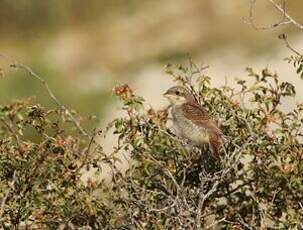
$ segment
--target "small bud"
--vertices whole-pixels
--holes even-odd
[[[112,91],[118,96],[122,97],[123,98],[129,98],[133,95],[133,91],[132,90],[127,84],[125,84],[118,86],[114,87]]]
[[[284,34],[281,34],[277,37],[280,39],[285,39],[283,40],[287,39],[287,35],[283,33]]]

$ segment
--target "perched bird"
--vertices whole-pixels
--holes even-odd
[[[209,119],[207,111],[197,102],[191,92],[184,87],[179,86],[175,86],[167,90],[167,91],[164,95],[169,101],[171,105],[171,111],[173,124],[176,131],[176,135],[188,140],[190,144],[198,147],[202,147],[208,145],[215,158],[218,158],[220,150],[222,146],[222,136],[223,136],[222,132],[214,122]]]

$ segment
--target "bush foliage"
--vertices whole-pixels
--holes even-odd
[[[211,87],[210,78],[194,65],[187,66],[167,67],[166,72],[180,85],[187,87],[195,96],[199,103],[209,111],[211,117],[218,121],[225,136],[224,151],[220,160],[211,158],[208,148],[188,150],[186,141],[175,136],[167,124],[169,120],[168,111],[149,108],[145,105],[144,99],[136,95],[128,85],[117,86],[114,91],[123,104],[122,110],[127,114],[112,121],[104,132],[112,132],[119,137],[113,153],[105,153],[102,148],[95,140],[101,132],[94,132],[88,137],[79,132],[78,127],[62,109],[45,109],[30,100],[18,101],[0,108],[1,139],[0,144],[0,176],[1,180],[0,187],[2,200],[0,216],[3,228],[37,227],[55,229],[195,229],[207,229],[215,227],[230,229],[251,229],[273,227],[282,229],[301,227],[303,222],[303,160],[302,131],[303,115],[303,104],[299,104],[290,111],[284,112],[280,106],[285,97],[295,97],[295,87],[287,82],[280,82],[278,75],[265,68],[259,74],[248,68],[248,77],[238,80],[236,89],[225,85],[220,88]],[[82,174],[94,168],[96,177],[104,172],[103,167],[106,163],[111,169],[111,183],[90,178],[86,181],[81,179]],[[129,167],[125,173],[121,173],[115,164],[123,159],[117,157],[121,152],[129,154]],[[38,137],[34,141],[27,136],[30,131]],[[66,132],[67,124],[72,131]]]

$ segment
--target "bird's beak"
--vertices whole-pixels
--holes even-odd
[[[167,90],[163,95],[164,97],[168,97],[169,93]]]

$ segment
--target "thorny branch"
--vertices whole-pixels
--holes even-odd
[[[267,0],[271,5],[275,7],[281,14],[282,18],[278,22],[265,26],[260,26],[256,24],[255,20],[254,11],[257,0],[250,0],[249,16],[245,20],[245,22],[253,27],[254,29],[259,30],[267,30],[276,28],[283,25],[291,24],[293,25],[300,30],[303,31],[303,24],[302,24],[295,20],[292,16],[287,13],[286,8],[286,0],[282,0],[282,4],[278,4],[275,0]],[[302,57],[302,53],[298,51],[289,44],[286,34],[281,34],[278,38],[283,40],[287,48],[297,55]]]
[[[239,161],[239,159],[241,155],[240,153],[248,146],[253,144],[253,136],[252,136],[240,147],[235,149],[235,151],[226,159],[226,163],[223,164],[224,168],[220,171],[214,175],[205,175],[205,173],[200,174],[201,182],[199,190],[199,197],[197,211],[196,217],[197,229],[201,229],[201,214],[205,201],[216,192],[218,187],[225,177],[230,171],[232,169],[236,166]],[[204,188],[205,182],[213,182],[213,184],[211,188],[205,193],[204,192]]]
[[[303,56],[302,53],[301,53],[291,46],[289,42],[286,34],[281,34],[280,36],[279,34],[279,39],[283,40],[287,48],[297,55],[299,56]]]
[[[258,0],[250,0],[250,3],[249,14],[248,18],[245,18],[245,22],[253,27],[254,29],[259,30],[266,30],[278,27],[278,26],[285,25],[290,23],[290,21],[286,19],[285,2],[285,0],[282,9],[283,9],[283,13],[282,18],[278,22],[265,26],[260,26],[256,24],[254,15],[254,11],[255,5],[257,1]]]
[[[268,0],[268,2],[269,2],[278,10],[285,16],[282,17],[285,17],[289,22],[290,23],[291,23],[301,30],[303,30],[303,25],[298,22],[291,16],[286,12],[285,8],[286,4],[286,0],[283,0],[282,6],[278,4],[273,0]]]
[[[254,11],[257,0],[250,0],[249,16],[245,20],[245,22],[253,27],[254,29],[259,30],[266,30],[275,28],[283,25],[292,24],[298,28],[298,29],[303,30],[303,25],[298,22],[291,16],[286,12],[286,0],[282,0],[282,4],[278,4],[275,0],[267,0],[270,4],[274,6],[277,10],[281,12],[282,16],[281,20],[275,23],[265,26],[260,26],[255,23],[255,20]]]
[[[45,88],[47,92],[51,98],[70,118],[82,134],[87,137],[91,137],[90,136],[85,129],[81,126],[79,122],[72,114],[69,109],[67,109],[63,103],[61,103],[50,88],[47,82],[33,71],[31,68],[26,65],[18,63],[14,64],[9,65],[13,68],[18,68],[26,71],[29,75],[33,77],[42,83]]]

